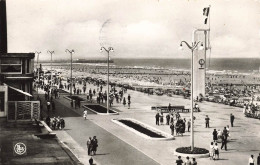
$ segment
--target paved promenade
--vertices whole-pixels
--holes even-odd
[[[120,110],[120,115],[114,116],[105,116],[92,114],[88,115],[88,120],[84,120],[78,115],[82,115],[83,109],[71,109],[69,101],[62,97],[55,100],[57,106],[57,111],[52,115],[59,116],[64,116],[66,121],[66,133],[70,136],[86,151],[85,143],[88,137],[96,135],[99,140],[99,145],[98,152],[100,155],[94,156],[94,160],[101,164],[161,164],[168,165],[175,164],[176,156],[172,155],[176,148],[182,146],[189,146],[190,138],[189,133],[186,132],[183,137],[178,137],[174,140],[168,141],[151,141],[143,138],[112,122],[111,119],[118,118],[133,118],[143,122],[163,131],[170,133],[169,125],[165,125],[155,126],[155,111],[151,111],[151,106],[172,104],[173,105],[185,105],[188,109],[190,101],[178,96],[171,97],[165,96],[148,95],[140,92],[128,90],[127,93],[131,95],[132,104],[129,110],[121,104],[114,103],[113,107]],[[212,133],[214,128],[222,130],[224,126],[230,125],[229,117],[232,112],[235,116],[234,127],[230,128],[231,137],[227,145],[229,151],[220,150],[220,160],[213,161],[206,158],[197,159],[198,164],[214,164],[218,165],[227,164],[232,165],[243,164],[247,164],[249,156],[253,154],[257,157],[260,149],[258,145],[260,142],[260,136],[259,129],[260,121],[255,119],[247,118],[242,114],[242,109],[225,105],[207,102],[199,103],[202,112],[195,114],[196,118],[195,123],[195,146],[209,149],[210,142],[212,141]],[[210,128],[205,128],[205,117],[208,114],[210,118]],[[182,113],[180,117],[189,119],[189,113],[186,114]],[[76,112],[78,116],[70,114],[70,112]],[[97,88],[88,84],[88,88]],[[86,97],[84,94],[82,97]]]

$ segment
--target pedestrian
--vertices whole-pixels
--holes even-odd
[[[51,120],[49,116],[47,116],[46,120],[45,120],[47,125],[50,127],[50,122]]]
[[[250,156],[248,164],[250,165],[254,165],[254,156],[252,154],[251,157]]]
[[[53,130],[57,129],[56,128],[57,120],[54,116],[52,123]]]
[[[216,141],[214,148],[214,152],[215,150],[214,155],[214,160],[217,159],[219,159],[219,152],[218,143]]]
[[[221,150],[224,146],[226,151],[227,151],[227,131],[225,126],[224,129],[222,133],[222,141]]]
[[[196,158],[193,158],[192,161],[192,165],[197,165],[197,163]]]
[[[209,128],[209,121],[210,119],[207,114],[205,119],[206,127],[207,128]]]
[[[184,165],[191,165],[191,161],[189,160],[189,156],[186,157],[186,163],[185,161]]]
[[[166,124],[169,125],[170,120],[170,116],[169,112],[166,116]]]
[[[98,139],[97,141],[96,136],[94,136],[91,142],[92,148],[92,150],[90,151],[92,151],[95,156],[96,154],[96,153],[98,145]]]
[[[181,156],[178,156],[178,160],[177,158],[176,163],[178,165],[182,165],[183,163],[183,159],[182,161]]]
[[[160,116],[158,112],[155,117],[156,119],[156,125],[159,125],[159,120]]]
[[[257,158],[257,165],[260,165],[260,152]]]
[[[130,106],[131,102],[132,101],[128,100],[128,109],[130,109]]]
[[[61,129],[65,128],[65,121],[62,117],[60,120]]]
[[[235,118],[233,114],[231,112],[230,117],[231,127],[233,127],[234,120]]]
[[[214,149],[214,144],[215,143],[211,142],[209,153],[210,155],[210,159],[214,159],[215,150]]]
[[[188,127],[188,132],[190,132],[191,123],[191,119],[189,119],[187,123]]]
[[[92,156],[89,160],[89,164],[92,165],[93,165],[93,160]]]
[[[129,93],[128,95],[128,101],[132,100],[131,99],[131,97]]]
[[[83,113],[83,116],[86,121],[87,115],[87,110],[85,109]]]
[[[49,100],[47,102],[47,109],[49,113],[51,105],[51,104]]]
[[[168,111],[171,112],[171,104],[169,103],[168,107]]]
[[[163,122],[163,119],[164,117],[162,112],[161,111],[160,119],[160,123],[162,126]]]
[[[124,108],[126,104],[126,100],[124,96],[123,101],[123,102]]]
[[[170,127],[171,131],[171,135],[174,136],[174,131],[175,127],[174,129],[174,123],[171,123]]]
[[[91,141],[92,143],[92,138],[90,136],[89,139],[87,141],[88,155],[92,154],[91,153],[92,148]]]
[[[61,125],[60,121],[60,117],[58,116],[57,120],[57,124],[55,125],[57,125],[57,129],[61,129],[60,125]]]
[[[170,119],[170,123],[174,123],[174,118],[173,114],[171,114]]]
[[[215,128],[212,134],[213,134],[213,142],[217,142],[218,138],[218,133]]]

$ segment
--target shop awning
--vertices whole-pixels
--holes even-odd
[[[19,92],[27,96],[34,97],[29,93],[28,93],[16,88],[4,83],[6,85],[10,88]]]

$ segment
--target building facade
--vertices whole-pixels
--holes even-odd
[[[8,115],[7,114],[7,102],[10,101],[30,101],[32,97],[32,86],[34,75],[33,70],[34,62],[34,58],[35,54],[33,53],[3,53],[1,54],[0,55],[0,108],[1,106],[0,113],[0,117]]]

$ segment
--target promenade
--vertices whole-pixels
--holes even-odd
[[[172,97],[164,96],[149,95],[136,91],[128,90],[124,96],[131,95],[131,108],[129,109],[121,104],[114,102],[113,107],[119,110],[120,115],[112,116],[105,116],[88,113],[88,119],[84,120],[82,116],[83,108],[79,109],[71,108],[68,100],[64,99],[62,94],[60,98],[55,100],[56,106],[56,111],[50,115],[55,116],[63,116],[66,122],[66,126],[64,130],[67,133],[63,136],[69,137],[74,140],[82,152],[78,152],[78,157],[83,157],[87,155],[86,144],[88,137],[96,135],[99,141],[98,154],[92,158],[100,164],[162,164],[166,165],[175,164],[176,158],[173,153],[176,148],[183,146],[189,146],[190,137],[187,131],[182,138],[177,136],[175,140],[167,141],[151,141],[143,138],[112,122],[111,119],[120,118],[133,118],[152,126],[165,132],[170,133],[170,129],[168,125],[155,126],[155,111],[151,110],[151,106],[162,105],[183,105],[189,108],[189,101],[177,96]],[[234,127],[230,128],[230,132],[231,136],[228,142],[228,151],[220,150],[220,160],[213,161],[208,158],[202,158],[197,160],[199,164],[214,164],[218,165],[227,164],[233,165],[242,164],[247,164],[249,156],[253,154],[256,158],[259,153],[259,147],[255,144],[259,144],[259,140],[260,134],[258,130],[260,124],[259,120],[244,117],[241,108],[233,107],[225,105],[207,102],[199,103],[202,112],[195,113],[195,146],[209,149],[210,142],[212,141],[212,133],[214,128],[223,130],[223,127],[230,125],[229,117],[231,113],[235,115]],[[205,128],[205,115],[209,115],[210,121],[210,128]],[[182,113],[180,117],[189,119],[189,113],[185,114]],[[97,88],[91,84],[88,84],[88,88],[95,89]],[[67,144],[72,148],[75,146]],[[81,97],[86,97],[86,95],[81,95]],[[60,138],[66,138],[61,136]]]

